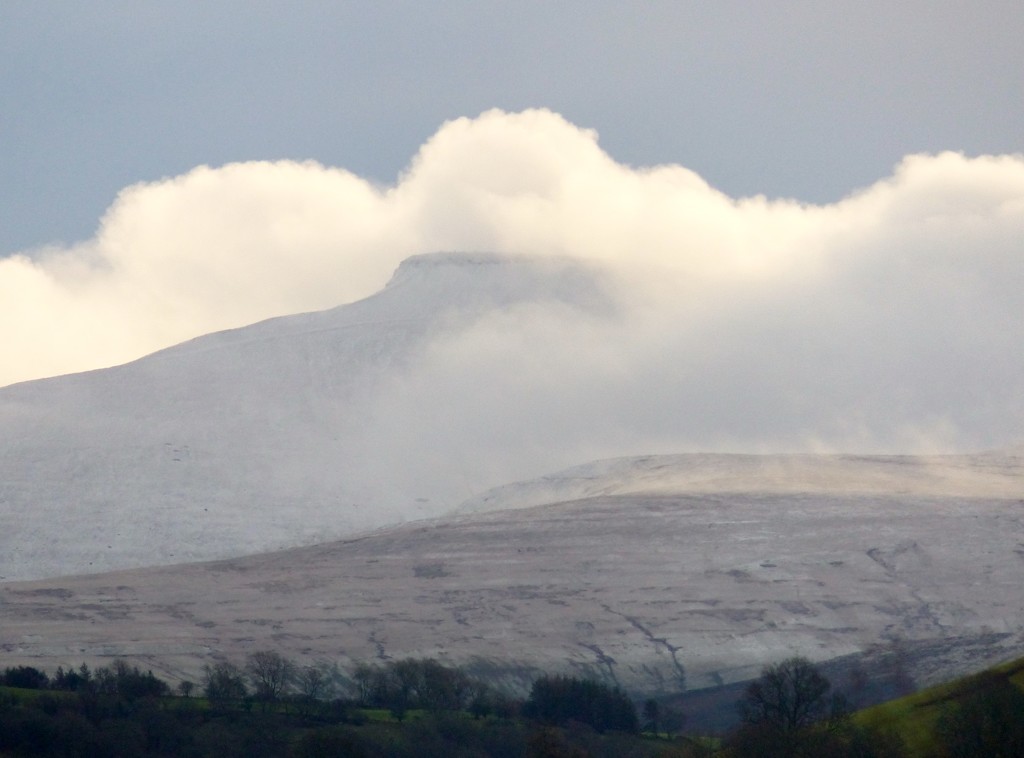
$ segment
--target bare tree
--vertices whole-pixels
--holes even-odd
[[[827,694],[831,687],[829,682],[810,661],[801,657],[793,657],[778,664],[766,667],[759,678],[748,686],[744,697],[738,705],[743,721],[749,724],[770,726],[784,732],[792,732],[808,726],[825,715],[830,704]]]
[[[365,663],[359,663],[354,670],[352,676],[356,686],[357,694],[357,698],[360,704],[365,705],[370,705],[374,702],[375,696],[375,683],[379,677],[379,672],[376,668]]]
[[[298,669],[294,678],[294,684],[296,691],[295,701],[301,715],[307,716],[323,706],[323,701],[331,699],[336,690],[335,681],[330,675],[332,673],[328,665],[324,663],[303,666]]]
[[[288,688],[294,680],[296,668],[294,663],[277,652],[265,650],[254,652],[247,657],[246,670],[255,690],[256,697],[263,700],[270,701],[278,699]]]
[[[323,699],[328,693],[330,683],[325,675],[322,667],[315,665],[307,665],[298,670],[295,679],[298,692],[304,699],[311,701]]]
[[[204,666],[204,691],[207,698],[215,705],[223,705],[229,702],[243,699],[247,695],[247,691],[241,670],[234,664],[226,661]]]

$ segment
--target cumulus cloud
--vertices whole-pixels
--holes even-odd
[[[444,408],[445,392],[472,406],[473,388],[499,388],[507,402],[465,411],[451,433],[482,440],[495,425],[525,439],[535,432],[521,424],[525,408],[586,430],[589,439],[633,439],[650,449],[708,446],[961,446],[1003,441],[1024,419],[1024,317],[1024,157],[967,157],[955,153],[909,156],[887,177],[831,206],[759,197],[731,199],[682,166],[636,168],[619,164],[599,147],[597,136],[546,110],[511,114],[495,111],[446,123],[420,150],[394,186],[380,187],[346,171],[313,163],[259,162],[196,169],[182,176],[124,189],[100,223],[95,238],[77,246],[0,259],[0,339],[7,349],[0,384],[122,362],[192,336],[276,315],[325,308],[367,296],[381,287],[402,258],[437,249],[583,257],[617,273],[623,310],[617,323],[497,317],[436,346],[415,378],[403,377],[394,389],[394,407]],[[498,340],[530,370],[510,375],[479,346]],[[582,437],[578,434],[536,446],[539,458]],[[550,407],[556,386],[564,398]]]

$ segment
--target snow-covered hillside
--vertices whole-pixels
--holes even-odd
[[[439,253],[406,260],[383,291],[365,300],[326,311],[281,318],[200,338],[119,367],[0,388],[0,581],[230,557],[322,542],[422,518],[458,512],[518,508],[599,495],[719,492],[949,495],[998,498],[1017,495],[1017,480],[992,456],[961,457],[742,456],[702,455],[616,459],[612,457],[689,450],[716,438],[698,418],[715,396],[679,383],[707,368],[682,343],[652,341],[644,299],[624,286],[628,275],[575,260]],[[729,414],[754,427],[766,402],[742,365],[726,363],[728,382]],[[784,424],[814,430],[821,419],[796,415]],[[654,329],[695,333],[700,325],[672,323]],[[785,393],[799,405],[801,390]],[[788,417],[785,404],[771,413]]]
[[[658,359],[633,374],[629,355],[644,308],[628,301],[607,272],[570,260],[439,254],[406,260],[383,291],[358,303],[209,335],[116,368],[0,388],[0,649],[9,660],[50,668],[126,655],[173,674],[194,677],[206,661],[272,645],[299,657],[339,661],[427,654],[475,667],[522,688],[539,669],[584,672],[648,693],[739,681],[792,652],[830,660],[874,652],[879,677],[897,653],[917,680],[930,681],[1020,650],[1024,580],[1024,448],[945,456],[648,454],[682,450],[703,394],[672,406],[676,375],[700,372],[682,349],[642,351]],[[738,383],[727,396],[757,405]]]
[[[47,668],[107,661],[120,654],[168,674],[196,678],[204,663],[223,657],[239,660],[252,651],[271,647],[302,660],[319,659],[344,664],[416,656],[438,656],[525,691],[538,671],[564,671],[602,678],[640,693],[670,693],[756,677],[761,666],[798,653],[820,661],[860,658],[863,671],[881,685],[900,674],[925,685],[1006,657],[1019,656],[1024,641],[1023,562],[1024,504],[1018,496],[924,494],[909,474],[907,491],[899,492],[899,475],[889,474],[894,492],[750,491],[669,485],[672,476],[693,477],[707,460],[699,457],[615,461],[616,478],[627,489],[631,472],[660,470],[662,481],[656,489],[638,481],[637,493],[593,496],[566,502],[450,517],[385,529],[360,538],[227,561],[0,585],[0,649],[8,661]],[[964,459],[950,463],[957,478],[970,468],[978,481],[1023,485],[1020,459],[994,456],[972,467]],[[912,469],[915,465],[899,459],[878,459],[861,470]],[[816,460],[809,456],[798,462],[809,481]],[[837,461],[822,458],[821,473],[831,477]],[[722,468],[707,465],[705,482]]]
[[[477,495],[462,503],[457,512],[470,513],[530,507],[597,496],[748,493],[818,495],[832,497],[873,495],[907,497],[1017,498],[1024,495],[1024,451],[1010,449],[971,455],[913,456],[690,454],[632,457],[595,461],[535,479],[503,485]]]
[[[518,309],[556,308],[596,318],[613,307],[598,273],[574,261],[438,253],[406,260],[383,291],[365,300],[328,311],[286,317],[200,338],[120,367],[0,388],[0,579],[10,580],[233,556],[320,541],[446,511],[467,495],[465,480],[454,481],[446,491],[406,475],[397,434],[395,459],[388,458],[389,439],[373,432],[383,424],[401,429],[401,419],[386,418],[377,398],[395,388],[436,341],[470,327],[481,318]]]

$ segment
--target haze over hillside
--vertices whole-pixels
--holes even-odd
[[[426,443],[413,462],[402,439],[382,439],[381,425],[400,435],[402,425],[420,426],[416,418],[390,419],[386,399],[440,337],[465,330],[489,313],[558,307],[580,318],[603,318],[613,306],[596,273],[577,263],[550,259],[516,262],[490,256],[438,255],[406,261],[383,292],[364,301],[325,312],[286,317],[198,339],[121,367],[17,385],[0,390],[0,465],[0,579],[14,579],[224,557],[323,540],[446,511],[469,493],[467,478],[478,475],[437,459]],[[410,477],[409,472],[435,466],[430,476]]]
[[[855,419],[874,427],[891,413],[892,428],[872,445],[900,440],[909,428],[926,449],[952,422],[934,415],[956,383],[925,382],[917,398],[907,399],[906,376],[881,374],[867,395],[833,366],[799,376],[765,345],[724,345],[714,361],[699,344],[712,340],[715,325],[690,312],[690,320],[666,326],[662,301],[640,298],[627,271],[572,259],[438,253],[409,259],[380,294],[330,311],[281,318],[193,340],[124,366],[0,388],[0,552],[0,579],[21,579],[233,556],[332,539],[413,519],[441,515],[490,488],[584,462],[620,456],[760,445],[817,447],[829,438],[841,439]],[[948,409],[962,421],[965,438],[993,433],[985,424],[1002,408],[1002,426],[1012,425],[1014,408],[986,395]]]
[[[795,653],[847,663],[862,654],[883,686],[893,654],[916,680],[933,681],[1019,649],[1024,478],[1019,447],[960,455],[686,454],[715,418],[781,428],[824,422],[817,408],[759,406],[737,391],[737,408],[708,411],[684,350],[660,356],[643,321],[652,313],[630,294],[623,271],[570,259],[438,253],[407,260],[382,292],[358,303],[209,335],[120,367],[0,388],[0,597],[5,619],[0,646],[9,660],[49,667],[126,655],[176,676],[195,677],[204,663],[270,646],[301,658],[354,661],[427,655],[466,665],[520,688],[539,670],[566,670],[605,678],[642,693],[741,681],[767,662]],[[765,375],[728,377],[771,396],[773,363],[755,352]],[[673,455],[633,455],[639,449]]]

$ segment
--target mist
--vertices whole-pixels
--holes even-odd
[[[184,175],[123,189],[100,222],[94,238],[66,248],[32,250],[0,260],[0,385],[121,363],[197,335],[284,314],[327,308],[368,296],[383,287],[399,262],[413,254],[444,250],[579,258],[604,272],[615,307],[606,313],[547,306],[500,312],[433,342],[413,367],[380,388],[376,424],[367,437],[367,458],[420,451],[477,450],[486,483],[612,454],[692,449],[932,451],[975,449],[1018,441],[1024,413],[1024,253],[1024,159],[1020,155],[968,157],[955,153],[909,156],[876,183],[827,206],[761,197],[731,198],[682,166],[630,167],[603,152],[596,134],[545,110],[518,113],[493,112],[447,122],[424,144],[394,185],[380,186],[343,169],[298,162],[256,162],[197,168]]]

